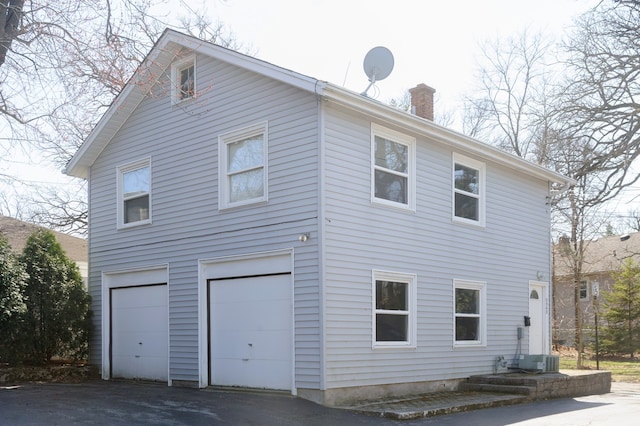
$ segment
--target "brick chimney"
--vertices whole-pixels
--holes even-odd
[[[435,89],[434,89],[422,83],[409,90],[411,97],[411,113],[420,117],[433,121],[434,117],[434,97]]]

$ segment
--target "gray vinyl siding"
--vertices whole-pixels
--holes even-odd
[[[482,228],[452,223],[452,148],[415,134],[407,133],[417,139],[416,212],[375,205],[370,200],[371,161],[370,134],[371,119],[332,104],[325,106],[324,197],[325,233],[325,288],[326,388],[461,378],[474,374],[491,372],[496,355],[514,355],[517,348],[516,330],[528,312],[528,280],[549,281],[549,216],[546,204],[547,182],[530,178],[504,166],[486,161],[486,225]],[[372,269],[417,274],[417,347],[412,349],[372,349]],[[487,343],[485,347],[453,348],[453,279],[461,279],[487,282]],[[526,353],[528,339],[524,336],[522,351]],[[457,152],[482,161],[465,152]]]
[[[171,106],[167,88],[158,86],[141,103],[93,164],[90,177],[91,234],[91,263],[90,284],[96,326],[100,325],[100,298],[101,272],[163,264],[169,264],[170,376],[172,380],[198,380],[198,259],[289,248],[294,248],[296,356],[297,387],[318,388],[320,381],[320,341],[318,299],[318,238],[312,238],[305,244],[298,242],[298,235],[307,231],[317,236],[318,160],[317,100],[314,95],[265,77],[259,76],[204,56],[197,56],[198,99]],[[268,203],[218,211],[218,135],[263,121],[268,121]],[[116,167],[147,157],[151,158],[152,224],[117,230]],[[99,363],[101,356],[101,336],[97,333],[92,340],[91,357],[93,363]]]

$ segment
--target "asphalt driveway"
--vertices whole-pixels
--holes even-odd
[[[327,408],[303,399],[279,394],[269,393],[231,392],[170,387],[161,384],[109,381],[93,381],[79,384],[28,384],[0,387],[0,425],[201,425],[341,425],[390,424],[385,419],[373,418],[343,410]]]
[[[488,409],[409,421],[398,421],[359,414],[343,410],[324,407],[302,399],[279,394],[218,391],[168,387],[162,384],[92,381],[79,384],[27,384],[16,386],[0,386],[0,425],[222,425],[413,425],[537,425],[616,425],[636,424],[640,414],[640,384],[614,383],[610,394],[570,398]]]

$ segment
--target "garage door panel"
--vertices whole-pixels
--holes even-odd
[[[285,311],[291,309],[290,301],[276,303],[278,304],[271,303],[269,308],[266,307],[264,303],[249,304],[246,306],[240,303],[228,304],[217,304],[212,307],[212,312],[216,317],[221,319],[228,318],[234,320],[225,325],[225,329],[230,330],[268,330],[275,329],[290,330],[291,326],[287,315],[260,315],[259,313],[266,309],[270,309],[276,311]]]
[[[225,332],[216,334],[219,342],[224,342],[217,345],[214,350],[218,357],[232,359],[232,358],[243,359],[277,359],[281,360],[290,359],[291,345],[277,345],[273,342],[286,342],[290,341],[289,330],[286,331],[266,331],[251,333],[244,333],[241,335],[236,331]]]
[[[210,281],[211,380],[212,384],[226,386],[238,386],[277,389],[291,389],[292,375],[292,301],[291,278],[289,274],[281,275]]]
[[[168,380],[168,317],[166,285],[153,285],[151,286],[116,288],[111,290],[111,359],[112,377],[117,378],[142,379],[164,381]]]
[[[250,362],[234,359],[222,359],[217,361],[219,369],[211,374],[213,383],[219,386],[238,386],[256,388],[264,388],[285,390],[291,388],[291,384],[290,379],[291,375],[290,370],[291,366],[289,360],[281,361],[258,362],[254,361]],[[228,372],[233,371],[234,375],[224,374],[221,372]],[[265,387],[265,383],[270,384]]]
[[[116,326],[126,326],[126,330],[130,332],[140,332],[144,333],[155,330],[158,326],[157,322],[159,317],[160,318],[166,317],[167,306],[160,307],[149,307],[137,309],[133,308],[119,309],[113,312],[117,313],[112,320]]]

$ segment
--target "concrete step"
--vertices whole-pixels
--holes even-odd
[[[472,376],[468,378],[468,383],[489,384],[497,385],[518,386],[524,386],[537,387],[537,381],[535,377],[531,377],[525,376],[518,377],[513,375],[505,375],[498,374],[494,375],[484,375]]]
[[[460,390],[467,391],[502,393],[523,395],[528,396],[535,395],[537,388],[534,386],[526,386],[510,384],[509,385],[503,384],[482,383],[479,382],[475,383],[464,383],[460,385]]]

